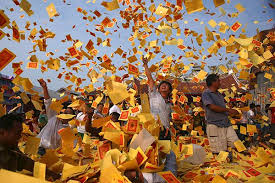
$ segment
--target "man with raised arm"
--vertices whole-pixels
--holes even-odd
[[[161,81],[157,88],[151,74],[151,73],[148,66],[148,59],[143,57],[143,61],[146,75],[148,79],[149,89],[149,93],[150,109],[152,114],[154,115],[155,119],[158,119],[158,115],[164,128],[165,129],[160,132],[159,140],[171,140],[171,135],[169,129],[170,125],[171,107],[169,100],[172,90],[172,86],[170,82],[166,81]],[[173,151],[170,151],[170,154],[166,154],[166,159],[165,164],[164,171],[171,171],[176,177],[177,166],[176,161],[176,157]],[[159,182],[165,182],[162,178],[155,173],[151,174],[152,173],[144,173],[143,175],[145,179],[149,182],[154,182],[152,183]]]
[[[148,79],[149,89],[149,93],[150,109],[152,114],[153,114],[156,120],[158,115],[164,128],[164,132],[163,130],[160,135],[160,140],[170,140],[171,136],[169,131],[170,123],[171,110],[171,106],[169,102],[169,98],[171,94],[172,90],[172,86],[170,82],[166,81],[161,81],[157,88],[157,86],[156,86],[151,73],[148,66],[148,59],[144,57],[143,56],[143,61],[146,75]]]
[[[51,103],[52,101],[49,94],[46,82],[42,79],[41,79],[39,80],[38,80],[43,90],[44,96],[44,100],[48,122],[38,135],[38,137],[42,139],[41,140],[39,149],[38,153],[41,155],[45,154],[45,149],[54,149],[58,148],[61,144],[61,138],[59,134],[58,135],[58,130],[62,129],[63,128],[69,127],[68,121],[69,123],[70,119],[59,119],[55,116],[57,115],[55,111],[50,108]],[[71,108],[67,108],[62,112],[65,114],[73,114],[74,112]]]

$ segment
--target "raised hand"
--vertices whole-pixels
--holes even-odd
[[[146,65],[147,65],[149,61],[147,57],[146,59],[143,55],[142,58],[142,60],[145,66]]]
[[[48,91],[47,84],[43,79],[39,79],[38,81],[40,85],[43,89],[44,96],[44,100],[45,98],[46,100],[50,98],[50,96]]]
[[[39,79],[38,81],[41,87],[43,88],[47,87],[47,86],[46,82],[42,79]]]

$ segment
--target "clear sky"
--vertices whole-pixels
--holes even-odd
[[[29,17],[24,11],[20,11],[20,7],[15,5],[12,0],[0,0],[0,7],[10,19],[11,23],[14,19],[21,30],[26,32],[26,39],[31,31],[25,30],[26,21],[31,21],[30,29],[32,30],[35,26],[39,31],[41,26],[44,30],[47,29],[56,34],[55,39],[47,39],[47,52],[40,52],[38,48],[35,53],[29,54],[34,44],[32,41],[27,39],[18,43],[5,37],[0,42],[0,50],[7,48],[17,55],[13,62],[23,61],[24,65],[22,67],[24,71],[20,77],[29,77],[32,81],[34,85],[38,85],[37,79],[42,77],[46,79],[51,79],[52,82],[48,84],[49,88],[56,90],[61,87],[65,87],[72,83],[65,83],[63,78],[57,80],[57,75],[64,71],[61,66],[65,67],[66,72],[73,72],[77,77],[87,78],[87,81],[82,86],[89,84],[89,80],[86,76],[89,68],[84,67],[77,73],[64,66],[64,62],[62,60],[60,71],[48,70],[47,72],[41,73],[40,69],[35,70],[26,69],[26,65],[30,56],[35,54],[39,60],[47,61],[46,53],[51,52],[55,53],[54,58],[61,56],[68,52],[67,48],[72,46],[73,43],[68,41],[64,43],[60,41],[65,39],[67,34],[70,34],[73,39],[77,39],[84,43],[83,50],[89,39],[96,43],[97,38],[92,36],[86,31],[87,29],[95,34],[103,40],[107,38],[111,38],[111,47],[95,46],[99,51],[98,56],[102,56],[106,53],[109,57],[120,45],[123,50],[128,52],[127,57],[132,56],[133,52],[129,55],[129,51],[133,48],[128,40],[132,33],[131,29],[123,29],[121,23],[126,22],[120,16],[119,11],[123,10],[127,7],[120,5],[120,9],[112,11],[107,11],[101,4],[101,0],[92,1],[84,0],[66,0],[66,4],[63,0],[28,0],[32,5],[31,9],[35,13]],[[249,37],[254,36],[258,27],[260,31],[274,27],[274,22],[275,14],[269,3],[275,5],[274,0],[234,0],[221,6],[228,14],[237,13],[235,5],[240,3],[246,10],[234,18],[227,16],[221,16],[219,8],[215,8],[212,0],[203,0],[206,10],[187,15],[185,8],[180,12],[184,13],[183,19],[178,21],[182,32],[180,36],[176,36],[176,32],[174,29],[172,37],[178,39],[184,39],[184,45],[193,47],[190,39],[193,38],[195,48],[199,50],[203,47],[207,48],[215,42],[209,43],[205,41],[205,33],[204,28],[206,24],[210,30],[218,32],[219,26],[213,28],[209,26],[207,22],[212,19],[218,23],[221,21],[225,22],[230,26],[238,20],[242,25],[243,29],[247,23],[245,34]],[[107,36],[100,32],[95,31],[95,24],[99,24],[106,16],[117,19],[119,28],[115,27],[107,29],[112,33]],[[237,62],[237,57],[229,55],[224,53],[225,47],[219,51],[220,55],[205,60],[208,66],[226,64],[225,57]],[[175,54],[177,58],[185,53],[174,46],[170,46],[166,45],[162,47],[162,52],[151,62],[154,63],[160,61],[160,57],[164,54],[169,55]],[[203,35],[203,45],[199,48],[194,37],[185,38],[183,31],[186,27]],[[87,11],[89,16],[94,16],[93,11],[98,10],[103,15],[90,23],[88,20],[83,20],[83,14],[77,12],[78,6]],[[53,17],[54,21],[50,23],[46,8],[50,3],[54,3],[56,10],[61,16]],[[113,64],[118,67],[125,64],[120,56],[116,55],[112,59]],[[221,38],[227,39],[233,34],[237,36],[241,33],[241,29],[235,33],[229,30],[224,34],[221,33]],[[10,64],[0,72],[9,76],[14,75]],[[154,32],[146,41],[150,41],[158,39],[164,40],[164,36],[157,37]],[[156,7],[161,3],[164,3],[164,0],[154,0]],[[186,59],[182,59],[183,64],[188,64],[195,61],[189,61]],[[3,31],[12,35],[12,31],[6,27]],[[127,71],[117,72],[117,75],[124,75]],[[147,0],[147,7],[151,4],[151,0]],[[88,61],[85,57],[81,63],[85,63]],[[216,15],[204,14],[208,11]],[[176,2],[176,0],[169,0],[169,2]],[[207,50],[202,53],[208,55]],[[15,11],[9,11],[12,7]],[[136,47],[140,42],[136,41]],[[201,59],[196,62],[200,64]],[[102,80],[96,85],[99,86]],[[259,21],[256,25],[254,21]],[[99,62],[95,57],[95,62]],[[197,17],[198,22],[194,21]],[[268,22],[272,17],[272,21]],[[204,24],[200,24],[203,20]],[[157,22],[154,26],[158,26]],[[33,25],[36,21],[36,26]],[[95,66],[91,65],[90,68]]]

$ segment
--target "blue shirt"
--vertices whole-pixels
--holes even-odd
[[[209,105],[212,104],[225,108],[226,108],[226,106],[223,95],[219,92],[214,92],[209,89],[208,89],[204,91],[202,95],[202,101],[205,109],[206,115],[206,120],[208,124],[213,124],[219,127],[227,127],[231,126],[231,124],[228,118],[228,113],[226,112],[219,113],[214,111],[210,109]]]

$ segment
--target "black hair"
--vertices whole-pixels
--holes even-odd
[[[23,119],[21,115],[20,114],[10,113],[12,114],[7,114],[1,117],[0,120],[0,129],[9,130],[13,128],[14,124],[14,123],[19,122],[17,123],[22,123],[23,121]]]
[[[256,107],[261,107],[261,105],[256,105]]]
[[[265,107],[265,111],[267,114],[269,109],[270,111],[270,105],[272,104],[266,104]]]
[[[73,114],[74,115],[75,115],[75,111],[72,107],[68,107],[65,109],[69,109],[72,110]]]
[[[140,105],[141,105],[141,99],[139,94],[136,98],[137,103]]]
[[[99,103],[97,106],[97,107],[101,105],[104,106],[104,104],[103,103]]]
[[[255,108],[255,104],[253,103],[251,103],[250,106],[250,108]]]
[[[67,101],[65,102],[62,103],[62,105],[64,106],[64,110],[65,108],[66,110],[71,103]]]
[[[215,83],[219,78],[220,77],[216,74],[211,74],[207,76],[206,81],[207,86],[210,87],[214,81]]]
[[[171,83],[167,81],[163,80],[165,81],[161,81],[159,85],[158,84],[158,89],[160,89],[160,86],[163,84],[167,84],[169,88],[169,89],[172,93],[173,88]]]
[[[125,176],[133,183],[137,183],[141,182],[139,179],[139,174],[140,174],[138,170],[126,170],[124,173]],[[132,171],[136,171],[136,177],[132,177],[130,173]]]
[[[116,112],[111,113],[112,116],[114,116],[116,121],[114,122],[117,122],[120,116],[120,114]]]

